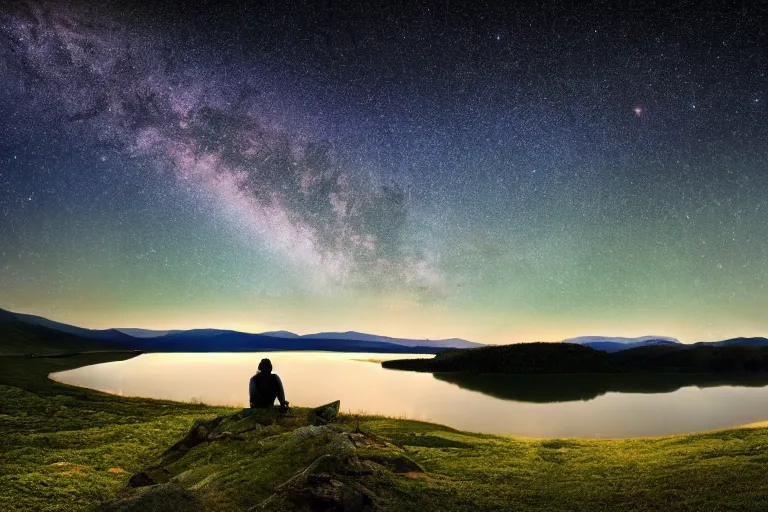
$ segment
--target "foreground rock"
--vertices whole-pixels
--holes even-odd
[[[308,422],[313,425],[324,425],[329,423],[335,419],[339,413],[340,409],[340,401],[334,401],[336,402],[329,403],[311,410],[307,417]]]
[[[399,473],[410,473],[423,471],[400,448],[362,433],[350,433],[334,423],[341,404],[337,401],[311,410],[295,410],[284,416],[272,411],[247,410],[228,416],[222,416],[196,422],[186,436],[161,455],[156,464],[132,476],[121,500],[106,507],[110,511],[129,512],[143,510],[167,511],[190,510],[210,510],[363,512],[388,509],[380,504],[380,495],[392,486],[387,483]]]

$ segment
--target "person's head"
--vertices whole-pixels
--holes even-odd
[[[273,368],[270,359],[265,358],[261,360],[258,366],[258,369],[260,372],[271,373]]]

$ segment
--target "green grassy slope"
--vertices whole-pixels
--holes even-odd
[[[183,434],[196,417],[219,414],[224,409],[143,399],[127,399],[90,390],[58,384],[48,379],[47,374],[85,365],[133,357],[127,353],[97,353],[58,358],[0,357],[0,511],[26,510],[93,510],[99,503],[113,499],[127,480],[128,476]]]
[[[332,505],[349,489],[370,497],[377,510],[407,511],[562,510],[592,511],[597,510],[768,510],[768,482],[764,477],[768,456],[768,429],[742,428],[707,433],[648,439],[606,440],[526,439],[469,433],[422,422],[375,417],[340,416],[332,429],[307,427],[302,409],[287,418],[234,418],[221,423],[232,435],[208,440],[184,452],[162,453],[186,435],[195,420],[234,415],[234,409],[144,399],[124,398],[54,383],[45,378],[51,372],[129,355],[104,353],[60,358],[0,357],[0,510],[93,510],[105,503],[117,503],[111,510],[298,510],[310,503]],[[127,485],[131,474],[143,470],[168,483],[135,489]]]

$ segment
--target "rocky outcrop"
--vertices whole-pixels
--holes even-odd
[[[311,425],[324,425],[333,421],[339,413],[340,409],[340,401],[335,401],[313,409],[309,413],[307,419]]]
[[[342,428],[343,423],[335,423],[341,404],[337,401],[311,410],[296,409],[287,415],[271,410],[245,410],[232,415],[197,421],[185,436],[162,454],[156,464],[132,476],[122,500],[109,506],[109,511],[166,510],[164,503],[178,499],[181,507],[174,510],[208,510],[366,512],[376,511],[377,495],[397,473],[417,473],[423,471],[401,448],[359,432],[351,434]]]
[[[103,508],[103,512],[176,512],[183,511],[187,512],[202,511],[204,507],[191,492],[176,485],[170,484],[165,484],[149,488],[132,498],[116,502]]]
[[[131,476],[129,480],[129,485],[134,488],[154,485],[157,483],[146,471],[141,471]]]
[[[295,429],[292,436],[297,445],[312,449],[322,445],[324,453],[315,459],[306,467],[276,487],[275,492],[262,502],[249,510],[277,510],[297,508],[301,510],[316,510],[346,512],[372,510],[373,502],[366,489],[355,481],[355,477],[373,473],[359,459],[355,445],[344,431],[329,425],[320,426],[311,425]]]

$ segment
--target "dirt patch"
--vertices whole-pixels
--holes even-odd
[[[417,479],[422,480],[428,482],[433,482],[436,480],[424,473],[416,472],[408,472],[403,474],[404,477],[411,479]]]
[[[66,470],[58,474],[63,475],[79,475],[83,474],[87,471],[94,469],[87,466],[76,465],[72,465]]]
[[[55,462],[47,466],[57,470],[61,470],[56,473],[59,475],[80,475],[94,468],[87,466],[81,465],[68,462]]]

